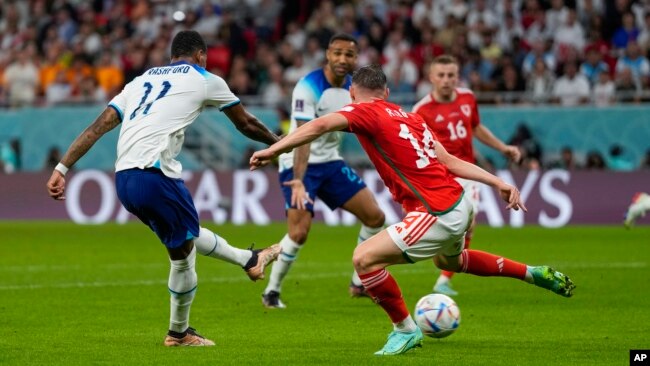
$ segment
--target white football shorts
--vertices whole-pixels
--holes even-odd
[[[472,180],[456,177],[455,180],[463,187],[465,194],[464,192],[465,197],[469,198],[473,208],[474,215],[478,214],[478,209],[480,197],[480,183]]]
[[[437,216],[424,212],[414,211],[407,213],[402,221],[388,227],[387,231],[393,241],[403,252],[407,261],[416,262],[431,258],[438,254],[446,256],[458,256],[463,250],[465,233],[469,228],[473,218],[473,204],[466,193],[456,207],[447,213]]]

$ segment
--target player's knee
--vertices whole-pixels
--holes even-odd
[[[363,223],[366,226],[373,228],[379,228],[383,226],[385,222],[385,216],[382,210],[377,210],[377,212],[365,219]]]
[[[440,269],[454,272],[458,272],[460,269],[460,264],[457,257],[448,257],[438,254],[433,259],[434,264]]]
[[[360,250],[360,246],[354,251],[352,261],[353,261],[353,265],[355,269],[358,273],[363,273],[367,272],[367,270],[372,264],[367,255],[365,255],[363,249]]]
[[[308,235],[308,230],[301,228],[294,228],[289,230],[289,237],[296,243],[300,245],[304,244],[306,242]]]

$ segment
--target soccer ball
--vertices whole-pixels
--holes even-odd
[[[447,296],[442,294],[430,294],[421,298],[417,303],[415,307],[415,322],[425,335],[436,338],[442,338],[451,335],[458,327],[460,323],[460,311],[454,300]]]

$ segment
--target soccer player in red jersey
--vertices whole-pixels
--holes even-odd
[[[530,266],[490,253],[463,248],[464,236],[472,221],[473,207],[460,185],[454,180],[455,176],[478,181],[496,188],[507,203],[507,209],[526,210],[517,189],[475,165],[459,159],[448,153],[419,115],[405,112],[397,105],[387,102],[386,77],[379,66],[360,67],[353,75],[350,93],[353,103],[302,126],[267,149],[254,153],[250,160],[251,170],[267,165],[279,154],[313,140],[327,132],[342,130],[355,133],[395,200],[401,204],[406,214],[403,221],[390,226],[359,245],[353,253],[353,263],[367,291],[389,316],[394,327],[385,345],[376,355],[396,355],[420,345],[423,336],[410,315],[396,281],[386,269],[388,265],[410,263],[433,258],[435,264],[441,269],[483,276],[496,276],[516,278],[550,290],[566,297],[572,296],[574,285],[568,277],[546,266]]]
[[[425,121],[430,129],[451,155],[473,164],[476,163],[472,141],[472,135],[488,146],[500,152],[513,161],[518,162],[521,157],[519,149],[515,146],[507,145],[493,135],[489,129],[481,124],[475,97],[471,90],[457,87],[459,76],[459,66],[457,60],[451,55],[442,55],[435,58],[431,63],[429,78],[433,85],[433,91],[415,104],[412,112],[420,115]],[[451,286],[450,280],[455,272],[442,271],[434,287],[434,292],[453,296],[458,294]],[[479,189],[477,182],[457,177],[456,180],[462,185],[474,208],[474,212],[478,213]],[[474,219],[465,237],[465,248],[469,248],[475,224]]]

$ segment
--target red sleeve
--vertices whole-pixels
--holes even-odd
[[[475,98],[471,98],[473,99],[472,106],[472,118],[471,123],[472,129],[480,124],[480,117],[478,109],[478,106]]]
[[[340,110],[336,112],[344,116],[348,121],[349,125],[347,131],[357,134],[369,134],[369,131],[372,131],[372,123],[370,122],[371,118],[368,118],[368,113],[362,105],[356,104],[351,104],[344,107]]]

